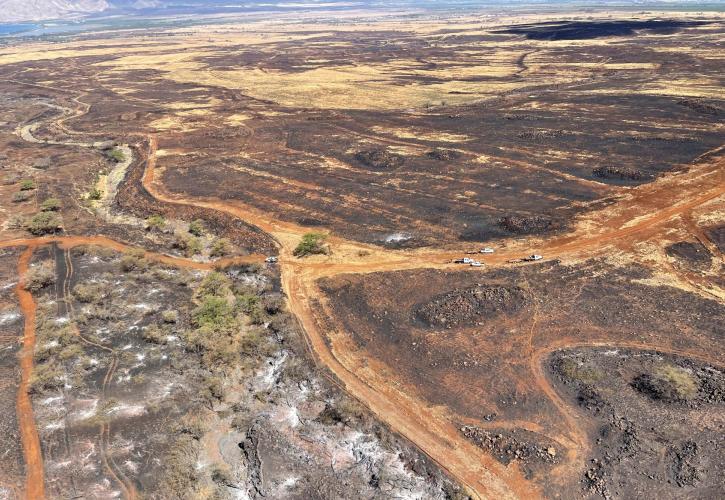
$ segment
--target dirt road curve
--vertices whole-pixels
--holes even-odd
[[[405,269],[450,267],[451,258],[459,257],[464,249],[445,250],[390,251],[334,237],[329,240],[335,251],[333,259],[301,261],[292,256],[293,249],[306,228],[274,219],[267,214],[240,202],[185,197],[167,191],[157,176],[156,140],[152,135],[149,139],[143,185],[152,196],[163,202],[208,208],[228,213],[270,234],[279,245],[282,281],[290,309],[299,319],[305,331],[307,342],[317,361],[329,369],[349,393],[368,407],[395,431],[406,437],[469,489],[476,498],[529,498],[541,496],[514,468],[505,468],[465,439],[444,415],[415,397],[396,390],[382,377],[362,377],[362,372],[345,353],[326,341],[327,332],[318,320],[312,306],[320,296],[316,283],[320,278],[345,273],[365,273]],[[525,250],[533,250],[550,258],[562,259],[601,252],[608,245],[621,240],[635,241],[665,222],[698,206],[724,196],[723,158],[714,158],[710,162],[693,165],[687,172],[665,176],[656,182],[632,190],[612,207],[585,216],[571,234],[539,242],[531,249],[515,244],[485,260],[490,265],[503,264],[510,259],[520,257]],[[25,319],[25,337],[21,365],[23,376],[18,394],[18,409],[27,468],[26,495],[30,498],[43,498],[43,473],[42,456],[26,384],[32,370],[32,352],[34,340],[34,304],[31,295],[23,290],[22,280],[17,289]],[[27,247],[18,264],[18,273],[24,276],[34,248],[56,242],[65,248],[81,245],[96,245],[120,251],[127,251],[134,248],[102,236],[61,236],[1,241],[0,247]],[[580,448],[587,446],[565,404],[560,400],[541,372],[541,361],[546,353],[540,351],[532,357],[533,371],[542,390],[555,404],[569,424],[573,441]],[[214,263],[204,263],[143,250],[147,258],[167,265],[204,270],[236,263],[261,262],[262,255],[223,259]]]

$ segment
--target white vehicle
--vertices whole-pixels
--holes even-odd
[[[472,261],[470,264],[470,266],[475,267],[481,267],[484,265],[481,262],[477,261]]]
[[[270,256],[265,259],[266,264],[267,263],[277,263],[278,261],[278,257],[274,256]]]
[[[486,247],[482,249],[481,248],[480,253],[485,254],[492,254],[496,251],[494,249],[489,247]]]
[[[543,256],[536,254],[534,254],[530,256],[525,260],[532,261],[538,261],[543,259]]]
[[[467,264],[471,264],[473,261],[474,260],[468,257],[465,257],[462,259],[462,263]]]

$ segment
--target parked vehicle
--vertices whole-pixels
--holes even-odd
[[[527,261],[538,261],[543,259],[543,256],[535,254],[532,255],[525,259]]]
[[[484,265],[481,262],[477,261],[472,261],[470,264],[470,266],[475,267],[481,267]]]
[[[486,247],[482,249],[481,248],[480,253],[485,254],[491,254],[495,252],[494,248]]]
[[[277,263],[278,261],[278,257],[274,256],[270,256],[265,259],[266,264],[267,263]]]

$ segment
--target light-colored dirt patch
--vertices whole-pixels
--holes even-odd
[[[231,126],[238,126],[251,119],[251,116],[243,113],[234,114],[229,116],[225,118],[224,123]]]
[[[450,143],[465,142],[473,139],[468,136],[459,134],[437,133],[431,133],[420,130],[401,128],[389,128],[380,126],[371,127],[376,132],[384,134],[389,134],[402,139],[416,139],[435,142],[452,142]]]
[[[180,131],[190,131],[196,129],[193,127],[188,125],[180,118],[176,116],[171,116],[169,117],[162,118],[149,123],[149,127],[153,128],[159,131],[167,131],[171,130]]]

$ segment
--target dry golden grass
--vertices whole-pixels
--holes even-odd
[[[106,58],[95,64],[98,79],[137,70],[157,70],[160,78],[187,84],[212,85],[240,91],[254,98],[271,99],[282,105],[334,109],[406,109],[445,104],[452,105],[471,103],[534,84],[566,84],[609,71],[649,71],[653,78],[635,91],[646,94],[718,97],[723,89],[717,80],[704,77],[656,79],[657,64],[647,62],[612,62],[597,60],[587,49],[622,42],[624,38],[541,42],[515,36],[495,42],[460,42],[446,34],[446,30],[456,30],[456,35],[481,35],[510,24],[569,19],[600,19],[618,16],[616,12],[576,14],[461,16],[447,18],[409,17],[404,13],[380,13],[376,22],[345,23],[340,21],[357,18],[361,12],[349,11],[330,15],[329,23],[317,15],[281,15],[272,20],[250,15],[245,22],[167,30],[163,38],[146,38],[143,32],[128,31],[125,37],[109,40],[78,40],[66,42],[61,46],[44,42],[12,46],[0,50],[0,66],[19,62],[65,59],[90,56]],[[352,61],[312,56],[300,63],[307,71],[292,72],[243,66],[215,70],[204,62],[205,57],[223,55],[228,47],[255,46],[274,51],[280,43],[297,42],[297,46],[329,48],[349,46],[351,42],[331,40],[335,34],[358,31],[399,32],[403,35],[412,34],[437,46],[455,51],[455,61],[432,57],[430,61],[403,58],[394,60],[356,64]],[[660,37],[656,51],[690,50],[678,46],[672,37]],[[575,61],[561,60],[560,49],[581,49],[581,58]],[[171,105],[172,109],[215,107],[216,102]],[[708,36],[710,28],[706,26],[694,30],[690,36],[694,40]],[[180,127],[170,119],[154,124],[161,130]],[[723,58],[712,49],[693,48],[707,57]],[[240,125],[246,118],[229,118],[228,125]],[[687,14],[668,12],[666,18],[683,17]],[[519,57],[526,55],[526,68],[520,66]],[[638,15],[643,18],[658,15],[653,12]],[[199,110],[185,116],[202,116]],[[129,93],[132,89],[122,88],[118,93]],[[512,78],[523,71],[525,78]],[[412,137],[401,131],[401,138]],[[713,12],[710,17],[724,17]],[[622,92],[617,87],[610,92]]]

